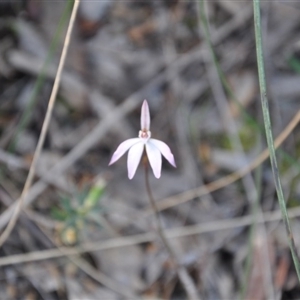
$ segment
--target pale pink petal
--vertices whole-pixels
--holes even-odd
[[[154,175],[156,178],[160,178],[161,174],[162,160],[160,150],[153,144],[148,141],[146,144],[146,150],[149,162],[153,171]]]
[[[176,167],[176,163],[175,162],[174,157],[168,145],[163,142],[159,140],[153,139],[151,139],[147,142],[153,145],[157,148],[158,148],[161,153],[168,161],[172,166]]]
[[[141,141],[139,138],[133,138],[125,141],[120,144],[112,156],[111,161],[110,159],[109,165],[113,164],[114,163],[131,147],[135,144]]]
[[[149,131],[150,129],[150,116],[149,107],[147,101],[148,100],[144,100],[142,105],[141,112],[141,130],[144,130]]]
[[[144,147],[144,142],[141,140],[139,140],[139,142],[135,144],[135,145],[131,147],[128,153],[127,168],[128,166],[128,175],[129,179],[132,179],[134,176],[143,153]]]

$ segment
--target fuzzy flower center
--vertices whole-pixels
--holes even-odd
[[[148,139],[151,137],[151,132],[148,130],[140,130],[139,133],[139,138]]]

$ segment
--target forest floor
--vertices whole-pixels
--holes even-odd
[[[77,15],[46,139],[36,167],[34,181],[28,192],[14,228],[0,250],[0,299],[52,300],[105,299],[187,299],[186,291],[176,272],[176,265],[157,233],[157,225],[148,199],[142,163],[131,181],[127,176],[127,154],[112,166],[108,166],[112,155],[120,143],[127,139],[138,137],[141,106],[144,99],[148,100],[151,116],[151,137],[167,142],[174,155],[178,168],[174,168],[163,158],[161,179],[149,174],[152,193],[159,209],[164,231],[178,259],[177,263],[184,267],[197,290],[200,299],[210,300],[255,299],[300,299],[300,289],[279,207],[269,157],[261,154],[267,149],[258,80],[252,1],[208,0],[203,11],[199,1],[88,1],[82,0]],[[0,231],[6,228],[22,192],[40,135],[62,50],[73,4],[71,0],[65,1],[5,0],[0,3]],[[275,139],[285,130],[300,109],[300,5],[295,1],[261,1],[262,26],[267,84],[273,132]],[[278,167],[297,248],[300,248],[300,160],[300,134],[296,126],[282,142],[277,151]],[[209,36],[205,35],[206,21],[209,29]]]

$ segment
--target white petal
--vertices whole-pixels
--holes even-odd
[[[151,139],[147,142],[154,145],[158,148],[161,153],[168,161],[172,166],[176,167],[176,165],[174,157],[168,145],[165,143],[159,140],[153,139]]]
[[[148,141],[146,144],[146,150],[149,162],[153,171],[154,175],[156,178],[160,178],[161,174],[162,160],[160,150],[153,144]]]
[[[141,112],[141,130],[149,131],[150,129],[150,116],[149,107],[147,101],[148,100],[144,100],[142,105]]]
[[[116,162],[127,150],[135,144],[141,141],[139,138],[133,138],[125,141],[120,144],[112,156],[111,161],[110,159],[109,165],[110,165]]]
[[[128,166],[128,175],[129,179],[132,179],[134,176],[143,153],[144,147],[144,142],[140,140],[139,141],[139,142],[135,144],[135,145],[131,147],[128,153],[127,168]]]

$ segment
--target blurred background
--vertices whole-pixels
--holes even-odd
[[[176,170],[163,159],[162,177],[158,180],[150,174],[150,182],[154,197],[160,208],[166,234],[173,234],[170,242],[180,261],[187,269],[202,299],[300,299],[300,289],[288,246],[285,229],[280,219],[279,207],[270,164],[266,161],[240,179],[217,186],[214,182],[239,170],[257,159],[266,146],[257,75],[252,1],[208,0],[204,8],[200,1],[179,0],[129,1],[95,1],[81,0],[49,129],[36,171],[36,177],[16,226],[0,251],[0,299],[109,299],[187,299],[167,251],[155,233],[156,228],[149,204],[141,165],[132,181],[128,179],[126,155],[112,166],[107,167],[112,154],[123,140],[139,136],[141,102],[147,98],[150,107],[152,137],[166,142],[174,154],[177,165]],[[41,130],[63,45],[72,7],[73,1],[1,0],[0,8],[0,229],[4,229],[11,216],[9,208],[21,194]],[[300,4],[296,1],[275,1],[262,1],[262,26],[272,127],[275,138],[281,133],[300,108]],[[300,135],[297,127],[277,151],[279,168],[297,248],[300,244],[299,201],[300,191],[299,171]],[[86,249],[79,254],[65,252],[64,246]]]

